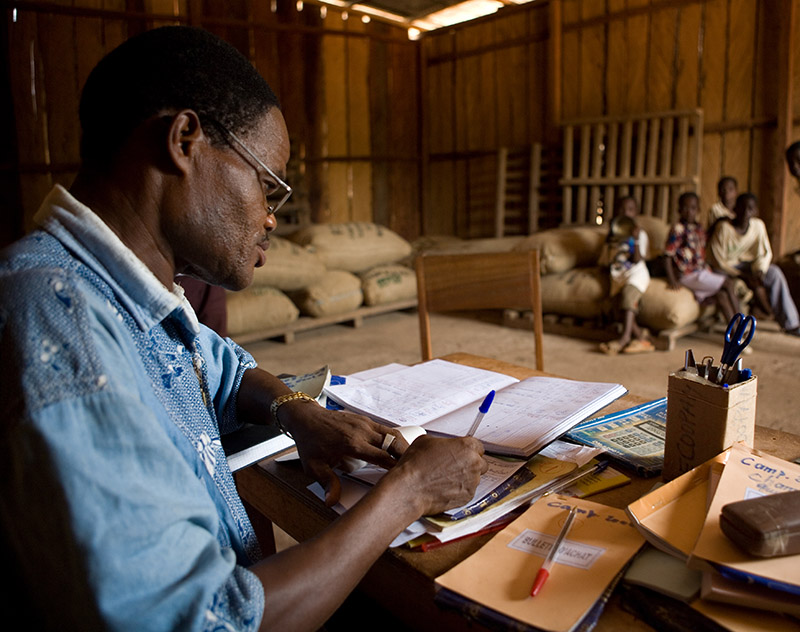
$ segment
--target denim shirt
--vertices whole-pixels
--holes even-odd
[[[35,467],[38,459],[48,459],[65,498],[72,533],[83,556],[90,589],[109,628],[124,630],[253,629],[258,628],[265,599],[260,581],[245,567],[261,556],[254,532],[239,498],[220,443],[220,434],[236,429],[236,396],[244,370],[256,366],[251,356],[229,339],[224,339],[200,324],[178,285],[170,292],[97,216],[58,185],[46,199],[36,218],[41,228],[9,247],[0,259],[0,421],[20,436],[36,436],[21,452],[46,448],[32,459],[11,455],[16,468]],[[48,520],[48,515],[23,519]]]

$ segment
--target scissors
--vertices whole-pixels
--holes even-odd
[[[738,313],[733,316],[727,327],[721,360],[717,375],[717,384],[727,383],[732,375],[737,360],[742,352],[750,343],[754,335],[756,327],[756,319],[752,316],[745,317],[742,313]]]

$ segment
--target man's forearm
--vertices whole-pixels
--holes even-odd
[[[245,422],[263,424],[273,424],[269,411],[272,402],[275,398],[292,391],[280,379],[261,369],[255,368],[246,371],[243,376],[237,397],[237,414],[240,420]]]
[[[413,490],[404,490],[404,481],[397,480],[386,485],[380,485],[317,537],[268,558],[251,568],[262,581],[265,592],[265,609],[261,629],[316,630],[325,622],[353,589],[398,533],[419,516],[421,509],[415,505]]]

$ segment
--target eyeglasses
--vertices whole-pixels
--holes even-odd
[[[275,181],[278,186],[277,191],[265,195],[269,214],[275,214],[285,203],[292,194],[293,189],[265,164],[232,132],[220,123],[215,122],[216,124],[251,157],[256,164],[267,172]]]

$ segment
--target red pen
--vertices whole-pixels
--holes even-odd
[[[537,595],[549,577],[551,568],[555,558],[560,548],[570,529],[576,513],[577,507],[573,506],[570,511],[561,530],[553,544],[537,574],[530,592],[530,596],[533,597]]]

